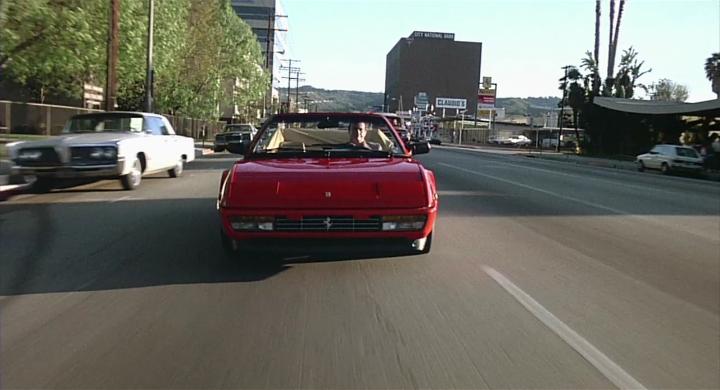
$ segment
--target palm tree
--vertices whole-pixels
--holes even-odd
[[[578,127],[579,125],[578,121],[580,111],[585,102],[586,93],[586,89],[580,84],[580,80],[583,80],[583,75],[576,67],[572,66],[565,67],[566,75],[559,79],[560,83],[559,89],[563,90],[563,100],[560,102],[561,106],[570,106],[573,112],[573,120],[576,139],[576,152],[581,153],[580,143],[580,139]]]
[[[591,61],[593,62],[593,68],[591,72],[593,80],[592,83],[592,87],[593,95],[596,96],[599,92],[601,82],[600,79],[599,68],[600,36],[601,14],[601,0],[596,0],[596,9],[595,36],[594,53],[594,57],[590,55],[590,52],[586,53]]]
[[[613,94],[612,87],[616,84],[616,80],[613,78],[614,74],[615,63],[618,44],[618,40],[620,25],[625,4],[625,0],[620,0],[617,18],[615,21],[615,0],[610,0],[610,21],[609,32],[608,55],[607,76],[605,85],[604,96],[610,96]]]
[[[706,61],[705,66],[706,77],[712,82],[712,89],[717,95],[720,100],[720,52],[717,53],[713,53]]]

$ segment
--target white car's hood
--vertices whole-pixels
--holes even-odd
[[[71,146],[93,144],[101,144],[114,143],[126,139],[146,136],[141,133],[119,132],[107,132],[105,133],[86,133],[70,134],[53,137],[43,140],[37,141],[23,142],[16,145],[17,148],[38,147],[54,147]]]

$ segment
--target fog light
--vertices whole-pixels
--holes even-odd
[[[382,226],[382,230],[385,231],[396,230],[397,228],[397,223],[395,222],[383,222]]]
[[[424,215],[414,215],[410,216],[387,216],[383,217],[383,221],[382,228],[383,231],[403,231],[420,230],[424,228],[426,221],[427,217]]]
[[[273,222],[261,222],[257,224],[257,226],[258,230],[265,231],[272,231],[273,229]]]
[[[232,229],[238,231],[272,231],[274,218],[270,217],[256,217],[244,216],[242,217],[231,217],[230,224]]]

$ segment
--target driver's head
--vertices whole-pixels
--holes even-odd
[[[365,137],[367,133],[367,124],[364,122],[358,122],[351,124],[349,134],[350,132],[350,142],[353,143],[361,144],[365,142]]]

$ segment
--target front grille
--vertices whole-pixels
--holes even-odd
[[[22,166],[42,167],[53,166],[58,166],[62,165],[59,155],[54,148],[48,147],[44,147],[40,148],[24,148],[19,150],[16,162]],[[27,158],[31,156],[34,158]]]
[[[301,219],[290,219],[283,217],[279,217],[275,219],[274,230],[282,232],[373,232],[380,231],[382,226],[382,221],[380,217],[372,217],[369,219],[355,219],[350,216],[314,216],[310,217],[304,217]]]
[[[112,158],[102,157],[93,157],[92,154],[100,147],[71,147],[71,161],[72,165],[80,166],[85,165],[112,165],[117,163],[117,157]],[[108,147],[101,147],[104,149],[108,149]]]

